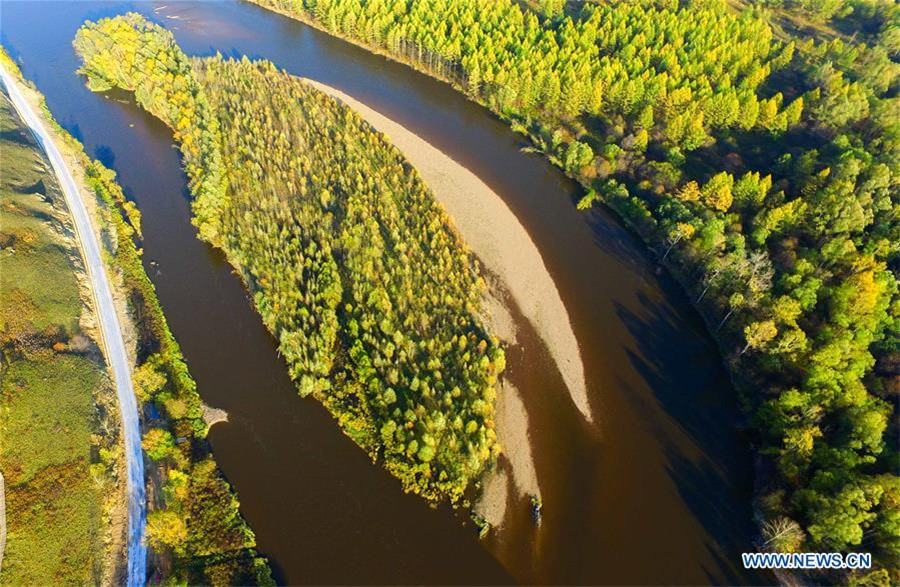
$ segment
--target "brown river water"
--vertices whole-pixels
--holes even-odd
[[[217,461],[239,495],[242,510],[282,584],[746,584],[772,581],[741,569],[740,552],[751,550],[752,463],[734,392],[714,345],[682,290],[664,273],[660,276],[646,248],[607,211],[576,212],[580,189],[539,156],[521,152],[522,140],[501,122],[442,83],[311,28],[243,2],[4,2],[0,6],[0,39],[42,93],[58,121],[84,143],[88,152],[117,171],[124,190],[143,212],[144,262],[205,402],[228,411],[231,421],[214,427],[209,435]],[[539,529],[532,524],[526,495],[513,499],[504,527],[481,541],[467,515],[402,493],[400,485],[353,444],[317,402],[300,397],[238,278],[217,251],[197,240],[190,219],[186,180],[169,130],[122,95],[93,95],[75,72],[79,62],[70,43],[82,21],[134,10],[171,29],[187,54],[264,57],[290,72],[334,86],[399,122],[475,173],[505,200],[535,241],[568,309],[582,353],[595,424],[585,424],[536,334],[520,319],[519,346],[508,350],[508,375],[523,396],[544,514]]]

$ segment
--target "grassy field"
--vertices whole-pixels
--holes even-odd
[[[0,183],[0,411],[0,467],[6,480],[8,537],[1,579],[4,584],[99,583],[112,577],[112,560],[109,555],[112,527],[110,512],[118,496],[119,430],[113,390],[98,346],[81,325],[94,321],[81,294],[79,280],[83,270],[62,195],[43,155],[20,121],[5,94],[0,94],[0,158],[3,162]]]

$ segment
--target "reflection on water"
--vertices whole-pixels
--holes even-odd
[[[262,551],[272,558],[280,581],[305,584],[450,583],[526,583],[685,584],[769,581],[738,568],[739,552],[750,548],[752,468],[745,442],[734,426],[739,416],[733,392],[715,349],[681,291],[666,277],[656,275],[642,245],[605,212],[577,213],[577,188],[538,156],[520,152],[521,140],[504,125],[445,85],[310,28],[248,4],[231,2],[120,3],[3,1],[2,41],[42,92],[58,121],[84,142],[89,153],[116,169],[128,197],[136,201],[143,213],[145,264],[206,403],[229,411],[231,421],[214,427],[210,436],[218,463],[236,488]],[[190,222],[185,180],[170,132],[126,100],[91,94],[74,72],[79,65],[70,43],[81,21],[135,10],[171,29],[188,54],[266,57],[290,72],[330,84],[400,122],[476,173],[509,204],[536,242],[568,308],[582,350],[592,407],[602,430],[584,425],[551,361],[526,323],[520,326],[519,346],[508,350],[508,375],[518,388],[528,415],[534,461],[544,503],[542,526],[534,528],[525,495],[513,500],[505,526],[482,541],[466,516],[403,494],[398,483],[344,437],[325,409],[312,400],[301,400],[243,288],[220,254],[197,240]]]

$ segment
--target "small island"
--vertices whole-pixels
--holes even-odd
[[[329,409],[349,437],[402,481],[404,488],[430,500],[458,502],[499,452],[494,419],[497,378],[505,366],[503,350],[481,319],[484,284],[478,263],[420,177],[385,138],[348,107],[265,61],[187,58],[169,32],[133,14],[84,25],[75,41],[91,89],[103,90],[114,87],[135,91],[136,101],[174,129],[191,183],[195,219],[201,238],[223,249],[242,277],[268,330],[275,336],[301,396],[314,396]]]

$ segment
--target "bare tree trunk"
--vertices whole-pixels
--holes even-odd
[[[705,287],[695,302],[695,305],[699,303],[705,296],[707,292],[711,285],[710,281]]]
[[[662,261],[666,261],[665,260],[672,249],[681,239],[681,237],[680,237],[671,243],[667,250],[662,259]]]
[[[725,323],[732,314],[734,312],[734,308],[732,307],[722,320],[715,331],[715,333],[718,333],[724,325]],[[745,348],[744,353],[746,350]]]

